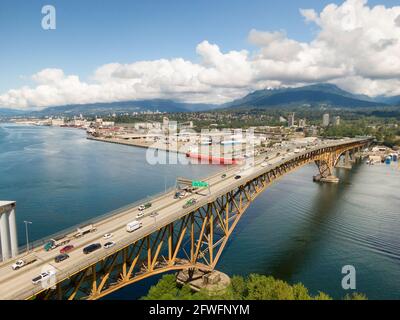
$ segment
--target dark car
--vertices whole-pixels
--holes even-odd
[[[60,250],[61,255],[62,254],[66,253],[70,251],[75,247],[72,245],[68,245],[64,247]]]
[[[222,178],[226,178],[226,176],[228,175],[224,174],[220,177]]]
[[[236,175],[235,178],[237,180],[241,179],[241,176],[240,175]]]
[[[55,257],[55,262],[58,263],[59,263],[69,258],[69,255],[65,253],[58,255]]]
[[[88,254],[97,250],[101,248],[102,247],[100,243],[94,243],[96,244],[92,244],[84,248],[83,251],[84,254]]]
[[[176,192],[174,196],[174,199],[178,199],[179,198],[181,193],[180,192]]]

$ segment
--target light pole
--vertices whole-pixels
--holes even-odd
[[[32,222],[28,221],[24,221],[25,225],[26,237],[27,248],[27,252],[29,252],[29,243],[28,228],[28,224],[32,224]]]

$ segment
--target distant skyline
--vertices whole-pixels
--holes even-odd
[[[172,0],[136,1],[120,0],[99,2],[92,0],[45,1],[2,0],[0,4],[0,36],[2,43],[0,54],[0,108],[35,109],[58,105],[163,98],[192,102],[220,103],[244,96],[251,91],[270,87],[295,86],[321,82],[333,83],[353,93],[371,95],[400,95],[400,3],[393,0],[369,0],[326,1],[314,0],[287,1],[235,0],[203,1]],[[56,30],[43,30],[41,26],[42,15],[41,10],[44,5],[53,5],[56,10]]]

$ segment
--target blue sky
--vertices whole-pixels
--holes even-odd
[[[123,0],[105,1],[83,0],[48,0],[44,1],[8,0],[0,0],[0,37],[2,45],[0,51],[0,94],[10,89],[32,84],[28,77],[44,68],[60,68],[67,74],[78,74],[81,79],[87,81],[97,67],[111,62],[132,63],[136,61],[180,57],[197,63],[199,59],[195,49],[197,45],[204,40],[217,44],[223,53],[230,50],[255,49],[248,41],[249,30],[254,29],[268,31],[285,30],[289,39],[308,42],[314,38],[319,29],[313,24],[306,24],[299,12],[300,8],[312,8],[319,12],[329,3],[340,4],[344,1],[306,0],[297,1],[237,0],[151,0],[147,1]],[[57,11],[57,30],[45,31],[41,28],[41,7],[46,4],[54,5]],[[388,7],[398,5],[398,1],[390,0],[369,0],[368,5],[382,4]]]

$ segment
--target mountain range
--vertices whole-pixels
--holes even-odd
[[[384,96],[372,97],[364,95],[356,95],[341,89],[335,85],[323,83],[294,88],[265,89],[252,92],[244,97],[231,102],[219,105],[213,104],[199,104],[187,103],[164,99],[158,99],[105,103],[79,104],[50,107],[37,111],[21,111],[13,109],[0,109],[0,116],[6,117],[21,116],[70,116],[82,114],[87,115],[99,115],[113,113],[150,111],[171,112],[184,112],[201,111],[254,108],[259,109],[286,107],[294,107],[305,106],[310,107],[353,108],[378,107],[391,106],[400,106],[400,96],[388,97]]]
[[[268,89],[255,91],[240,99],[225,104],[225,108],[242,108],[246,107],[265,108],[289,106],[303,106],[316,107],[321,106],[341,108],[375,107],[389,105],[389,103],[381,101],[377,101],[370,97],[363,95],[355,95],[341,89],[335,85],[329,84],[316,84],[307,86],[295,88],[290,88]]]
[[[186,103],[163,99],[152,99],[150,100],[142,100],[118,102],[106,103],[78,104],[46,108],[40,111],[34,111],[29,114],[34,116],[59,115],[72,115],[87,114],[98,115],[111,113],[134,112],[148,111],[173,112],[187,112],[199,110],[209,110],[215,108],[215,105],[207,104],[198,104]]]

